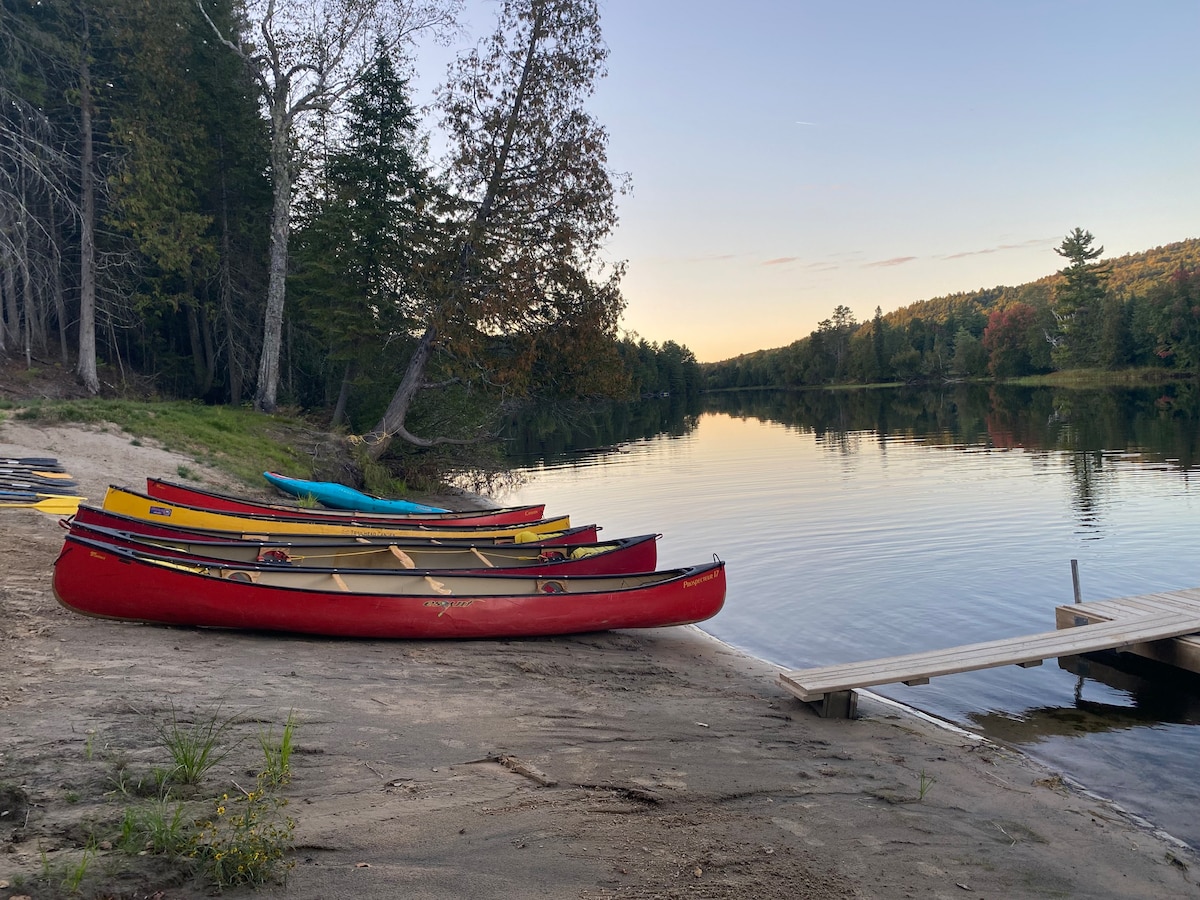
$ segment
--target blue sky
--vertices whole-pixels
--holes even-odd
[[[1076,225],[1092,232],[1110,257],[1200,235],[1200,53],[1200,3],[1195,0],[1042,0],[839,2],[800,0],[600,0],[609,71],[590,107],[610,134],[610,165],[631,175],[633,192],[622,199],[610,256],[627,261],[625,328],[648,340],[685,343],[703,363],[785,344],[809,334],[840,303],[862,320],[935,295],[1034,280],[1063,266],[1052,250]],[[492,2],[469,0],[470,18],[488,31],[494,23]]]

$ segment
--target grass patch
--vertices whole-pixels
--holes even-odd
[[[190,851],[191,838],[189,832],[190,821],[186,818],[184,804],[180,802],[172,803],[163,796],[152,803],[138,807],[132,806],[125,809],[121,823],[119,836],[113,845],[124,852],[133,855],[145,852],[170,856],[180,855]]]
[[[246,743],[233,729],[249,724],[246,715],[225,715],[219,703],[198,712],[191,722],[186,721],[173,709],[149,718],[159,752],[166,746],[175,767],[157,767],[138,777],[129,773],[128,755],[143,755],[136,749],[99,753],[89,739],[87,759],[116,766],[117,790],[65,798],[67,803],[88,802],[108,809],[92,827],[73,826],[62,834],[69,840],[40,852],[40,866],[27,872],[12,872],[0,886],[25,888],[32,897],[116,897],[151,896],[158,886],[191,882],[218,893],[231,888],[283,884],[292,863],[294,821],[284,813],[289,801],[278,790],[288,783],[297,724],[294,712],[289,712],[283,725],[258,726],[263,757],[256,761],[246,749],[236,758],[236,768],[258,773],[253,790],[246,790],[232,780],[226,788],[197,789],[195,785],[214,765]],[[0,800],[5,809],[22,815],[29,802],[21,789],[0,783]],[[102,792],[100,779],[93,784]]]
[[[223,745],[222,741],[235,722],[237,716],[221,717],[219,705],[192,722],[182,722],[172,706],[169,720],[155,727],[160,740],[170,753],[174,766],[167,774],[168,778],[177,783],[189,785],[198,785],[206,773],[228,755],[235,747]]]
[[[259,739],[265,761],[263,776],[268,785],[274,787],[286,784],[290,781],[290,760],[294,747],[294,737],[296,725],[294,711],[289,713],[279,738],[275,737],[273,725],[269,730],[259,729]]]
[[[927,774],[923,768],[919,773],[918,786],[918,801],[923,801],[925,797],[937,780],[934,776]]]
[[[304,421],[280,414],[268,415],[244,407],[212,406],[185,401],[152,402],[118,399],[75,399],[50,401],[33,400],[14,414],[17,419],[45,424],[116,425],[130,436],[131,444],[141,446],[152,440],[169,451],[189,455],[198,463],[230,473],[248,484],[261,485],[261,473],[266,470],[307,472],[312,468],[309,456],[301,450],[318,437]],[[189,468],[181,477],[194,477]]]
[[[1157,367],[1143,367],[1117,370],[1097,369],[1073,369],[1009,379],[1003,383],[1033,387],[1042,386],[1072,388],[1093,388],[1154,385],[1189,379],[1194,376]]]

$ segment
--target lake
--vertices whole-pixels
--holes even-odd
[[[852,661],[1053,630],[1055,605],[1073,601],[1071,560],[1077,560],[1083,601],[1200,586],[1200,502],[1194,481],[1200,458],[1200,401],[1195,383],[1180,383],[1139,390],[1067,390],[953,385],[939,391],[904,389],[713,394],[689,404],[669,398],[609,409],[596,418],[568,417],[548,411],[513,428],[512,458],[521,482],[493,492],[500,503],[546,502],[548,514],[570,513],[574,524],[599,523],[611,538],[658,531],[660,568],[697,563],[716,555],[727,561],[729,589],[723,612],[700,627],[731,645],[788,668]],[[1030,670],[1012,667],[941,677],[922,687],[882,686],[876,692],[1010,744],[1200,848],[1200,783],[1193,760],[1200,758],[1200,676],[1127,663],[1123,657],[1066,667],[1052,660]]]

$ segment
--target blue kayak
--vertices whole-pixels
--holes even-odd
[[[379,498],[338,483],[311,481],[291,478],[271,472],[263,472],[265,479],[281,491],[299,498],[313,497],[324,506],[332,509],[349,510],[360,512],[425,513],[441,513],[449,510],[404,500]]]

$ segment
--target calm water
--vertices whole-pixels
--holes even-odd
[[[702,627],[719,638],[771,662],[794,668],[891,655],[1054,629],[1054,606],[1073,600],[1070,560],[1078,560],[1084,601],[1200,585],[1200,560],[1194,551],[1200,516],[1193,466],[1200,464],[1197,403],[1192,386],[1137,392],[986,391],[964,388],[938,393],[898,391],[718,396],[686,410],[662,401],[610,413],[601,423],[562,422],[527,425],[515,444],[525,483],[496,495],[502,503],[545,501],[550,513],[570,512],[575,523],[599,522],[608,536],[660,532],[660,566],[692,564],[718,555],[728,562],[729,590],[725,609]],[[885,686],[878,692],[1013,744],[1196,846],[1200,844],[1200,782],[1194,762],[1200,755],[1200,677],[1109,669],[1093,662],[1085,675],[1050,662],[1036,669],[1006,668],[939,678],[921,687]]]

